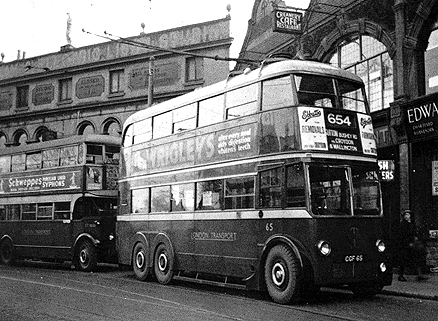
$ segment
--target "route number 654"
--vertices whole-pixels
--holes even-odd
[[[349,117],[348,115],[346,116],[338,114],[336,115],[331,113],[327,115],[327,119],[330,124],[342,126],[343,125],[351,126],[351,122]]]

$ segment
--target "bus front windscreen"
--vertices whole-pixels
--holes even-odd
[[[369,167],[351,167],[351,179],[348,167],[341,167],[325,165],[318,165],[314,164],[309,166],[309,170],[311,205],[311,210],[314,215],[347,216],[380,215],[380,188],[377,171],[373,168]]]
[[[363,113],[367,112],[364,88],[363,84],[349,80],[335,78],[324,76],[302,74],[304,75],[295,75],[295,82],[297,89],[297,95],[299,104],[312,106],[316,106],[349,110]]]

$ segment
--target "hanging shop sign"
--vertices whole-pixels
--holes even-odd
[[[378,160],[379,171],[380,175],[382,181],[390,181],[394,180],[395,165],[393,160]]]
[[[303,15],[301,12],[291,11],[276,9],[274,12],[274,26],[273,31],[285,33],[291,33],[300,34],[303,32],[302,25],[303,19]]]
[[[404,107],[405,111],[405,116],[404,114],[407,135],[411,139],[417,139],[434,137],[438,136],[438,95],[434,94],[434,95],[425,96],[420,99],[414,100],[408,103],[406,107]]]

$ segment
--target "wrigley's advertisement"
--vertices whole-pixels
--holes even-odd
[[[344,152],[354,154],[358,154],[377,155],[375,139],[371,120],[371,116],[338,110],[309,107],[299,107],[298,112],[302,145],[302,150],[314,150]]]
[[[196,165],[205,164],[211,162],[251,156],[255,155],[257,148],[256,144],[257,130],[257,125],[253,123],[221,130],[216,132],[183,139],[160,145],[143,148],[133,152],[131,161],[133,172],[153,172],[162,170],[177,165]],[[130,155],[125,155],[126,159]],[[128,170],[132,167],[128,165]]]

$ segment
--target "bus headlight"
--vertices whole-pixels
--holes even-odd
[[[111,242],[114,238],[114,235],[112,234],[109,235],[109,239]]]
[[[319,240],[318,246],[317,244],[318,249],[322,255],[327,256],[331,253],[331,247],[327,241],[321,240],[320,242]]]
[[[379,252],[384,252],[386,250],[386,246],[384,242],[383,241],[379,239],[379,240],[376,241],[376,246]]]
[[[386,272],[387,269],[385,263],[381,263],[380,265],[380,269],[382,273]]]

